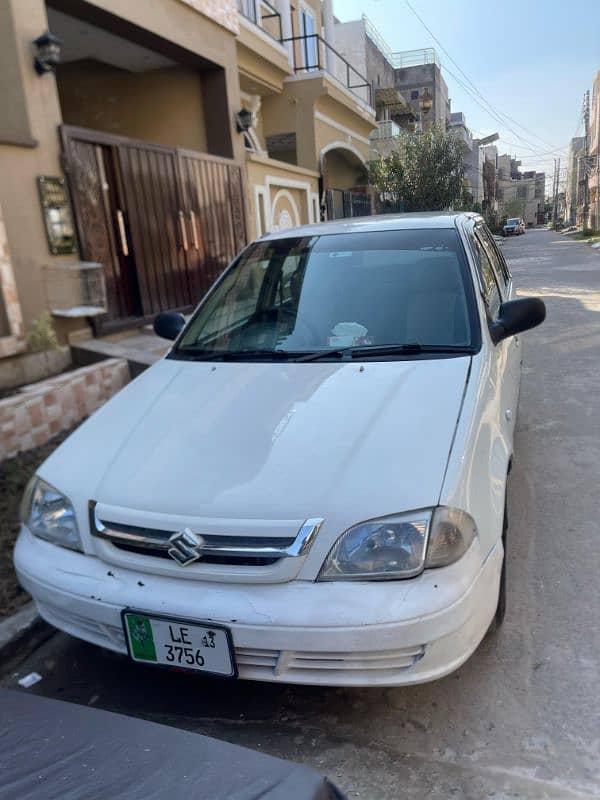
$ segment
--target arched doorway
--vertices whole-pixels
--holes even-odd
[[[333,219],[369,215],[371,211],[371,199],[368,184],[368,172],[365,158],[355,147],[348,143],[342,142],[334,142],[321,149],[321,172],[323,188],[322,196],[323,200],[322,204],[323,214],[326,219]]]

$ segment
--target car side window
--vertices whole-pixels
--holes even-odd
[[[508,289],[511,278],[511,276],[503,256],[500,252],[489,230],[484,226],[479,226],[478,231],[482,238],[485,249],[491,261],[496,273],[499,283],[503,299],[507,299],[508,293]]]
[[[473,240],[476,250],[479,269],[483,287],[484,299],[488,310],[492,318],[496,316],[502,301],[501,294],[494,268],[478,229],[475,229],[473,236]]]

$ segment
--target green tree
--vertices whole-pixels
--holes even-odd
[[[410,211],[444,210],[463,198],[466,145],[454,132],[447,133],[439,125],[422,132],[402,131],[392,152],[387,156],[380,156],[371,162],[369,172],[371,181],[384,204]]]
[[[523,218],[525,210],[525,200],[514,198],[505,203],[503,207],[503,217],[510,218],[518,217]]]

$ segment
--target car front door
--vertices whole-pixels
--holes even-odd
[[[513,426],[516,421],[520,389],[522,368],[522,344],[518,334],[505,340],[507,352],[507,379],[510,383],[512,394],[509,405],[513,412]],[[513,280],[504,256],[486,226],[482,226],[480,232],[487,244],[487,250],[498,279],[501,296],[503,302],[514,299],[514,287]]]
[[[476,225],[473,234],[477,256],[486,288],[488,314],[492,320],[496,318],[501,304],[511,299],[513,289],[511,276],[504,259],[485,225],[481,223]],[[516,419],[521,375],[521,360],[520,343],[518,337],[510,337],[494,345],[498,364],[498,388],[501,403],[500,416],[500,423],[509,440],[509,446],[512,451],[512,441]]]

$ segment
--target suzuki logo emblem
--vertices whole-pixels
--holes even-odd
[[[170,547],[167,553],[182,566],[186,566],[201,558],[203,548],[205,543],[203,537],[192,532],[189,528],[185,528],[184,530],[173,534],[169,539]]]

